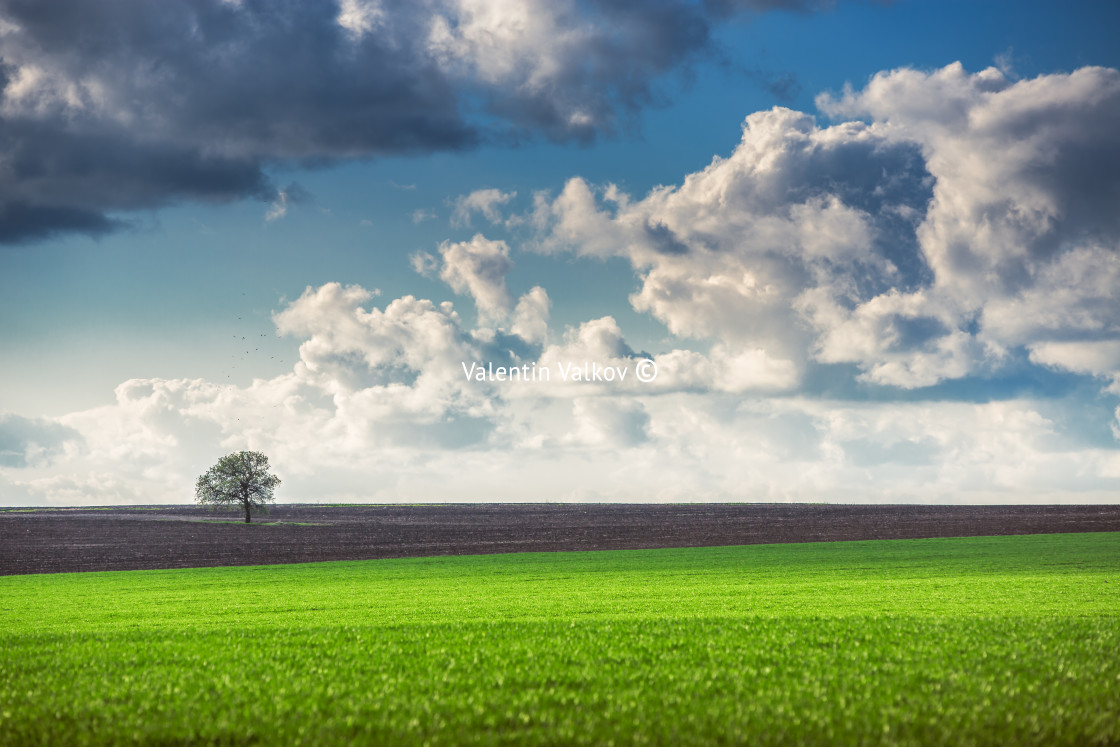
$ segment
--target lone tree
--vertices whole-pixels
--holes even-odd
[[[196,500],[201,505],[241,505],[245,513],[245,523],[250,523],[252,506],[264,508],[274,500],[274,489],[282,482],[278,477],[269,473],[268,458],[262,453],[251,451],[243,451],[223,456],[215,466],[199,477],[196,483]]]

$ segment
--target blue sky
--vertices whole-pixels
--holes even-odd
[[[1112,501],[1120,484],[1117,407],[1120,390],[1120,306],[1109,280],[1117,270],[1117,86],[1116,3],[557,3],[435,0],[402,8],[360,0],[266,9],[251,1],[185,0],[165,5],[101,1],[47,19],[30,3],[0,2],[0,56],[5,62],[0,165],[0,336],[0,503],[21,504],[189,502],[193,478],[224,452],[249,447],[271,454],[289,500],[782,500],[986,502]],[[455,374],[458,359],[557,366],[571,360],[629,365],[649,354],[660,366],[652,387],[474,384]]]

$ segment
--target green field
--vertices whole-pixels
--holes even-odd
[[[1120,744],[1120,535],[1116,534],[1076,534],[337,562],[281,566],[0,577],[0,744],[344,744],[787,744],[791,743],[1012,744]]]

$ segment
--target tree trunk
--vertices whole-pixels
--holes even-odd
[[[245,516],[245,523],[251,523],[250,510],[250,502],[244,502]]]

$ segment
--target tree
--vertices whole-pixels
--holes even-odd
[[[252,506],[264,508],[274,500],[274,489],[282,482],[278,477],[269,473],[268,457],[261,453],[252,451],[243,451],[226,455],[196,481],[196,500],[201,505],[240,505],[245,511],[245,523],[250,523]]]

